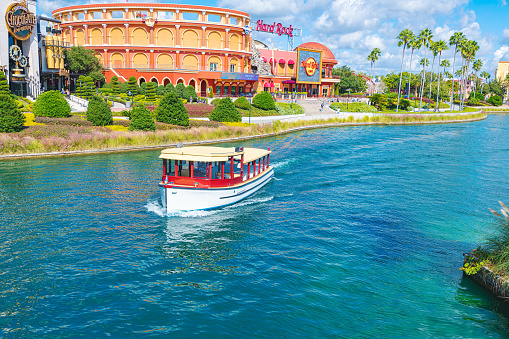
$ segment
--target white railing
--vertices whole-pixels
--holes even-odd
[[[78,104],[84,107],[88,107],[88,100],[72,95],[71,94],[68,98],[69,100]]]

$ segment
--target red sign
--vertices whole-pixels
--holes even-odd
[[[305,71],[308,76],[313,76],[316,71],[316,70],[320,68],[320,64],[316,62],[314,58],[310,57],[305,61],[302,61],[301,64],[302,67],[305,68]]]
[[[275,22],[271,25],[263,23],[263,20],[258,20],[257,23],[256,31],[268,32],[269,33],[278,34],[279,36],[283,35],[287,35],[291,37],[293,36],[293,29],[291,25],[288,27],[282,27],[284,26],[280,23],[275,24]]]

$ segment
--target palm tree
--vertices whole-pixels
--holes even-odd
[[[441,72],[440,74],[441,58],[441,52],[448,49],[447,43],[443,40],[439,40],[435,45],[436,51],[438,52],[439,56],[439,66],[437,91],[436,110],[440,109],[439,108],[439,100],[440,84]]]
[[[409,49],[410,47],[412,51],[411,54],[410,62],[409,81],[409,93],[411,88],[412,72],[412,64],[413,54],[415,49],[420,49],[421,45],[422,47],[422,42],[414,36],[414,38],[408,43]]]
[[[381,52],[379,48],[374,48],[372,52],[371,52],[373,55],[373,73],[375,72],[376,64],[376,62],[381,54]]]
[[[466,39],[465,38],[464,34],[460,32],[456,32],[450,37],[449,41],[449,45],[451,46],[455,46],[454,58],[452,72],[454,75],[455,64],[456,54],[458,50],[458,46],[462,40]],[[453,92],[455,91],[451,90],[451,97],[450,101],[451,107],[451,111],[452,113],[453,105]],[[453,82],[452,88],[453,90],[454,89],[454,79],[452,79],[452,84]]]
[[[371,65],[370,78],[372,78],[373,66],[373,61],[374,57],[373,52],[372,52],[368,55],[367,60],[370,61]]]
[[[431,106],[430,101],[431,103],[431,89],[433,80],[433,76],[435,59],[438,54],[437,46],[437,42],[432,42],[430,45],[430,50],[431,50],[433,54],[432,71],[431,69],[430,79],[429,94],[428,98],[428,102],[429,106]]]
[[[426,52],[427,50],[426,49],[432,41],[431,40],[433,36],[431,30],[426,28],[420,31],[418,38],[422,43],[422,45],[424,48],[425,54],[424,58],[426,61],[423,66],[423,73],[424,77],[426,76],[426,72],[425,71],[427,64]],[[419,108],[419,112],[421,112],[422,102],[422,98],[424,87],[424,82],[421,87],[420,100]]]
[[[474,89],[474,92],[476,92],[477,80],[477,76],[478,72],[482,69],[483,65],[483,64],[482,60],[478,59],[474,61],[472,69],[473,68],[475,71]]]
[[[429,67],[429,60],[426,58],[422,58],[419,63],[422,67],[423,65],[423,69],[421,72],[421,76],[419,88],[419,93],[421,93],[424,85],[425,77],[425,69],[428,65]]]
[[[414,36],[413,32],[408,29],[404,29],[398,36],[397,39],[399,39],[398,46],[403,46],[402,62],[401,66],[400,77],[398,92],[398,98],[396,112],[400,111],[399,110],[399,106],[401,91],[402,76],[405,50],[407,47],[408,42],[412,40]]]
[[[477,42],[472,40],[468,40],[463,44],[462,49],[462,54],[465,60],[466,65],[466,72],[464,72],[464,80],[469,71],[471,61],[475,58],[475,55],[479,48],[479,46]],[[464,99],[465,101],[466,87],[466,79],[465,82],[463,89],[461,100],[461,110],[463,109]]]
[[[441,62],[440,66],[444,68],[444,76],[446,72],[446,68],[450,67],[450,61],[446,59],[445,59]]]
[[[482,84],[481,93],[482,95],[483,91],[484,83],[487,82],[487,81],[490,76],[490,74],[485,71],[483,71],[480,75],[480,76],[485,79],[484,80]]]

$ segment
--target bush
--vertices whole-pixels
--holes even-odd
[[[165,94],[166,93],[166,89],[164,85],[158,85],[156,88],[156,94],[161,96]]]
[[[163,123],[175,125],[185,126],[189,126],[189,117],[184,105],[181,100],[177,97],[176,93],[171,92],[164,95],[155,111],[156,115],[156,120]]]
[[[196,102],[198,97],[194,87],[190,85],[186,86],[183,93],[183,98],[189,101],[190,101],[191,97],[193,102]]]
[[[0,93],[0,132],[4,133],[17,132],[21,131],[25,122],[25,116],[21,113],[17,107],[17,102],[9,95],[11,94]]]
[[[131,131],[135,130],[154,131],[156,130],[156,126],[154,121],[149,110],[143,105],[139,106],[136,106],[132,108],[131,115],[131,122],[129,125],[129,130]]]
[[[175,92],[179,98],[184,98],[185,100],[184,93],[185,87],[183,83],[178,83],[175,88]]]
[[[35,116],[42,116],[55,117],[60,118],[69,116],[71,111],[70,105],[59,91],[54,90],[45,92],[38,96],[37,100],[35,101],[34,106],[33,112]]]
[[[242,119],[240,114],[229,97],[222,99],[219,103],[214,109],[210,115],[209,119],[214,121],[225,122],[240,122]]]
[[[379,111],[385,111],[389,103],[386,95],[380,94],[376,93],[378,94],[372,94],[374,95],[370,98],[371,102],[371,105],[375,106]],[[332,104],[331,103],[331,108],[333,108]]]
[[[214,92],[212,87],[210,87],[209,90],[209,98],[213,98],[214,96]]]
[[[95,126],[102,126],[111,125],[113,121],[111,110],[109,105],[103,101],[103,99],[97,96],[93,96],[89,103],[86,114],[87,120],[91,122]]]
[[[254,96],[252,104],[254,106],[264,110],[270,110],[275,109],[275,104],[272,95],[268,92],[261,92]]]
[[[469,100],[473,98],[477,99],[479,101],[477,102],[484,101],[484,96],[479,92],[471,92],[469,96]]]
[[[175,88],[173,84],[171,83],[170,83],[166,85],[165,89],[165,93],[168,93],[175,92]]]
[[[80,127],[93,126],[93,125],[90,121],[84,120],[79,116],[72,115],[71,117],[62,119],[62,118],[39,117],[35,117],[34,122],[39,123],[41,123],[47,125],[59,125]]]
[[[404,110],[408,110],[408,109],[411,105],[411,104],[410,100],[406,99],[404,99],[400,98],[399,109]]]
[[[467,105],[472,106],[476,106],[480,104],[480,100],[478,99],[474,96],[472,96],[467,103]]]
[[[210,104],[216,106],[221,102],[221,99],[220,98],[216,98],[212,100]]]
[[[146,95],[147,82],[146,84],[146,82],[142,82],[140,86],[139,91],[138,91],[140,95]]]
[[[304,108],[298,104],[294,103],[290,103],[276,102],[275,104],[275,108],[278,113],[282,115],[304,114],[305,112]]]
[[[136,78],[134,76],[130,76],[127,83],[127,92],[129,92],[130,91],[132,95],[136,95],[137,91],[138,93],[139,86],[138,86]]]
[[[154,101],[156,98],[156,87],[154,82],[149,82],[146,86],[145,95],[145,99],[148,101]]]
[[[8,82],[6,77],[3,71],[0,71],[0,94],[10,94],[10,92]]]
[[[248,109],[250,108],[250,104],[248,100],[244,97],[238,97],[234,102],[235,107],[237,108],[244,109]]]
[[[377,112],[376,108],[365,103],[347,103],[335,103],[331,103],[330,107],[335,110],[340,110],[344,112]]]
[[[121,86],[122,85],[120,81],[119,81],[117,76],[113,76],[109,84],[111,89],[112,89],[112,93],[116,94],[117,96],[120,92]]]
[[[503,98],[497,95],[492,95],[487,101],[487,103],[489,103],[495,106],[501,106],[503,103]]]

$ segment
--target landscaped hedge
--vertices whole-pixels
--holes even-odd
[[[45,92],[39,95],[33,106],[33,112],[35,116],[44,116],[60,118],[69,116],[71,111],[70,105],[59,91],[54,90]]]
[[[345,112],[377,112],[378,110],[373,106],[368,105],[365,103],[347,103],[335,103],[331,103],[330,107],[335,110],[339,110]]]
[[[25,117],[20,111],[17,107],[17,103],[10,95],[6,94],[0,94],[0,132],[4,133],[13,132],[18,132],[22,130],[25,122]]]
[[[156,126],[154,121],[150,113],[145,106],[134,106],[131,112],[131,122],[129,126],[129,130],[131,131],[135,130],[154,131],[156,130]]]
[[[263,92],[256,94],[252,101],[253,106],[257,107],[264,110],[270,110],[275,109],[275,105],[274,100],[272,96],[269,92]]]
[[[91,121],[94,126],[102,126],[111,125],[113,121],[111,110],[110,106],[104,102],[102,98],[98,96],[93,96],[88,105],[86,115],[88,121]]]
[[[305,112],[304,108],[298,104],[294,103],[275,102],[275,108],[278,113],[282,115],[287,115],[304,114]]]
[[[250,108],[250,104],[248,100],[244,97],[238,97],[234,102],[235,107],[242,109],[248,109]]]
[[[212,105],[216,106],[220,103],[221,99],[220,98],[216,98],[214,99],[209,103]]]
[[[169,124],[184,126],[189,126],[189,116],[183,103],[177,96],[175,92],[171,92],[165,94],[158,105],[155,110],[156,118],[157,121]]]
[[[83,120],[80,116],[76,116],[74,115],[67,118],[62,119],[62,118],[40,117],[35,117],[34,120],[37,123],[42,123],[46,125],[53,125],[76,126],[93,126],[92,122],[85,120]]]
[[[210,115],[209,119],[214,121],[225,122],[238,122],[242,120],[240,113],[238,111],[229,97],[221,99],[220,103],[216,106]]]

